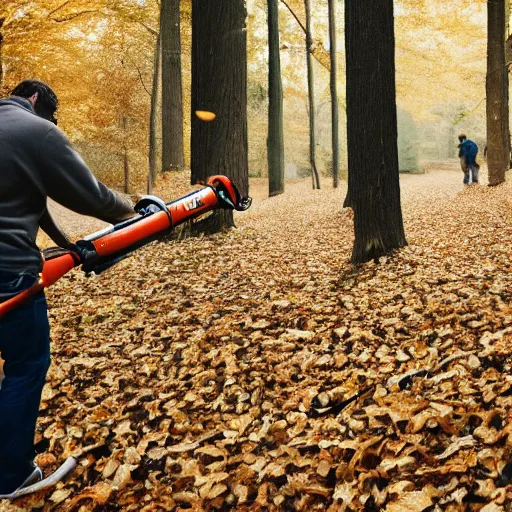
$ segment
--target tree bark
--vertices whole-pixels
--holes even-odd
[[[120,120],[120,126],[122,130],[123,136],[122,146],[123,148],[122,156],[123,160],[124,178],[124,185],[123,190],[125,194],[129,194],[130,190],[130,177],[129,156],[128,152],[129,130],[129,125],[130,125],[128,117],[124,115],[121,115]]]
[[[180,12],[180,0],[161,0],[160,28],[162,57],[162,170],[179,169],[184,168],[183,131],[183,113],[182,90],[181,61]]]
[[[128,149],[126,145],[125,144],[123,157],[124,167],[124,193],[129,195],[130,191],[130,173],[129,160]]]
[[[2,95],[3,87],[3,41],[4,37],[2,32],[2,28],[5,21],[5,18],[0,18],[0,95]]]
[[[158,107],[157,109],[159,86],[161,51],[161,39],[159,34],[156,39],[154,60],[153,81],[151,95],[149,139],[149,166],[147,192],[150,196],[153,191],[153,187],[156,180],[157,170],[157,121]]]
[[[507,79],[506,87],[508,92],[507,97],[507,104],[506,109],[508,121],[507,125],[508,129],[507,148],[508,164],[508,168],[512,170],[512,143],[510,129],[510,61],[508,58],[507,50],[508,46],[508,40],[510,32],[510,18],[512,13],[511,10],[511,4],[510,0],[505,0],[505,61],[507,70],[506,73],[506,81]]]
[[[508,70],[505,60],[505,0],[488,0],[488,37],[486,91],[487,113],[487,154],[489,185],[496,186],[505,181],[505,173],[509,166],[510,144],[508,94]]]
[[[329,24],[330,54],[330,59],[331,63],[330,70],[330,80],[332,127],[332,161],[333,183],[334,188],[337,188],[339,183],[339,139],[338,106],[337,81],[337,56],[336,27],[336,15],[335,0],[328,0]]]
[[[361,263],[373,259],[377,261],[379,257],[406,244],[401,210],[398,161],[396,95],[395,85],[393,0],[345,0],[346,65],[347,73],[347,111],[348,157],[350,184],[350,200],[354,213],[355,238],[352,256],[352,263]]]
[[[192,83],[191,184],[202,183],[211,175],[222,174],[232,178],[243,196],[247,196],[249,187],[248,172],[247,96],[246,19],[245,0],[192,0]],[[207,231],[217,230],[234,225],[232,212],[216,211],[208,220]],[[216,118],[209,122],[202,120],[196,115],[196,111],[209,111],[216,114]]]
[[[314,71],[312,59],[312,47],[313,43],[312,36],[311,23],[310,0],[305,0],[306,26],[306,48],[307,66],[308,88],[309,119],[310,161],[313,185],[313,189],[320,189],[320,183],[318,171],[316,165],[316,144],[315,123],[316,119],[314,77]]]
[[[268,92],[269,97],[268,116],[268,127],[267,150],[269,185],[269,196],[274,196],[284,192],[284,146],[283,123],[283,96],[281,74],[279,32],[279,21],[278,0],[268,0],[268,25],[269,59]]]

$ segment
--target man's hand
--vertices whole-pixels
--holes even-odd
[[[167,207],[163,200],[155,196],[144,196],[139,200],[138,200],[133,209],[138,213],[143,216],[159,212],[160,211],[167,211]]]
[[[146,207],[136,210],[139,214],[143,216],[162,211],[159,207],[153,204],[151,204]]]

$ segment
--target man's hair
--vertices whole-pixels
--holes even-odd
[[[58,99],[55,93],[50,86],[43,82],[36,80],[25,80],[13,89],[11,95],[25,98],[29,98],[37,92],[38,93],[38,98],[35,104],[34,109],[37,115],[47,120],[57,124],[55,113],[58,107]]]
[[[462,142],[467,139],[467,137],[465,133],[460,133],[458,137],[459,141]]]

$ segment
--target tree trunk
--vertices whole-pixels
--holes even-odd
[[[318,172],[316,165],[316,156],[315,115],[315,100],[314,77],[314,72],[312,58],[312,38],[311,23],[310,0],[305,0],[306,24],[306,46],[307,66],[308,88],[309,120],[310,160],[313,184],[313,189],[320,189],[320,182]]]
[[[130,191],[130,173],[129,160],[128,149],[126,145],[125,144],[124,151],[123,159],[124,163],[124,193],[129,195]]]
[[[2,28],[5,21],[5,18],[0,18],[0,96],[2,96],[3,88],[3,41],[4,37],[2,32]]]
[[[331,63],[330,70],[330,82],[332,122],[332,160],[333,186],[337,189],[339,182],[339,134],[338,111],[337,78],[337,59],[336,28],[336,17],[335,0],[328,0],[329,22],[330,56]]]
[[[505,52],[506,74],[506,81],[507,79],[506,87],[508,92],[507,97],[507,105],[506,109],[508,121],[507,125],[508,127],[507,149],[508,163],[508,168],[512,170],[512,143],[510,129],[510,71],[511,61],[508,57],[508,40],[510,32],[510,18],[512,13],[511,10],[511,4],[510,0],[505,0],[506,3],[505,8],[505,35],[506,39],[505,44]]]
[[[123,190],[125,194],[129,194],[130,171],[129,164],[128,148],[129,140],[129,128],[130,124],[129,119],[126,115],[120,115],[120,127],[122,131],[123,136],[122,143],[122,148],[123,150],[121,155],[123,160],[124,178],[124,185]]]
[[[183,111],[181,65],[180,13],[180,0],[161,0],[160,28],[162,57],[162,170],[179,169],[184,168],[183,131]]]
[[[151,95],[150,117],[149,140],[149,166],[147,192],[150,196],[152,194],[157,172],[157,142],[156,138],[157,132],[157,121],[158,107],[157,109],[159,86],[160,68],[161,46],[161,39],[159,34],[156,39],[154,61],[153,81]]]
[[[268,116],[268,132],[267,145],[269,188],[269,196],[274,196],[284,192],[284,147],[283,124],[283,93],[282,89],[280,55],[279,32],[279,19],[278,0],[268,0],[268,25],[269,59],[268,92],[269,97]]]
[[[204,182],[211,175],[222,174],[232,178],[243,196],[247,196],[249,187],[248,172],[247,93],[246,82],[247,78],[246,53],[246,12],[244,0],[192,0],[192,63],[191,184]],[[233,226],[232,212],[216,211],[208,220],[209,227],[204,229],[211,231]],[[213,121],[204,121],[196,115],[196,111],[208,111],[217,114]]]
[[[489,186],[496,186],[505,181],[505,173],[509,166],[510,144],[508,96],[508,71],[505,60],[505,0],[488,0],[488,37],[487,60],[486,95],[487,109],[487,155],[489,182]]]
[[[401,210],[398,161],[396,95],[395,85],[393,0],[345,0],[345,27],[346,47],[348,156],[350,183],[350,200],[354,213],[355,238],[352,256],[352,263],[362,263],[379,257],[406,244]]]

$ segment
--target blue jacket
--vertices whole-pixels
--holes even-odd
[[[459,157],[464,157],[467,165],[476,165],[476,157],[478,153],[478,147],[476,143],[468,139],[466,139],[460,144]]]

